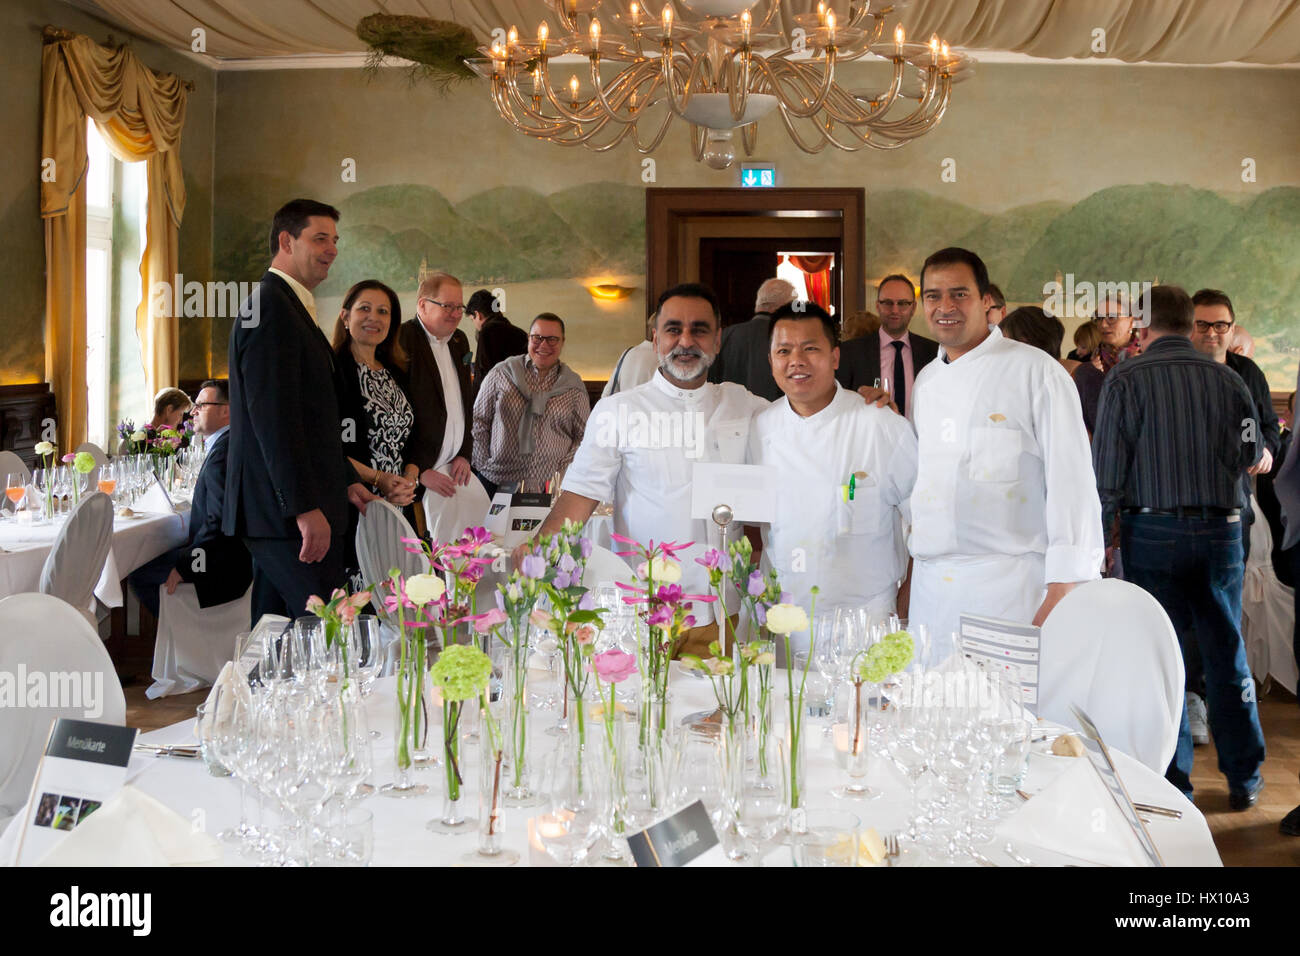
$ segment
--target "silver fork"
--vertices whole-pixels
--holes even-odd
[[[900,855],[901,851],[897,834],[890,834],[885,837],[886,861],[888,867],[892,867],[896,858]]]

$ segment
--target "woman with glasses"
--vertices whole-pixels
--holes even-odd
[[[1074,369],[1073,378],[1079,393],[1085,423],[1090,437],[1094,429],[1101,387],[1107,372],[1121,361],[1140,352],[1135,333],[1133,316],[1127,303],[1121,295],[1098,303],[1093,323],[1097,327],[1100,341],[1088,360]]]

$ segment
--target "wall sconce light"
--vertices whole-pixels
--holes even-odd
[[[607,302],[620,301],[629,297],[636,289],[622,286],[612,283],[602,283],[587,286],[587,290],[594,300]]]

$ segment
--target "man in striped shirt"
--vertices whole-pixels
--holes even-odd
[[[1262,448],[1257,414],[1249,393],[1236,373],[1196,351],[1189,338],[1193,328],[1193,306],[1184,289],[1156,285],[1140,305],[1142,354],[1112,369],[1102,387],[1093,442],[1094,463],[1108,544],[1117,512],[1126,579],[1152,593],[1168,614],[1184,647],[1196,640],[1205,671],[1209,721],[1218,751],[1219,769],[1227,777],[1231,809],[1243,811],[1256,803],[1265,748],[1240,629],[1243,562],[1241,546],[1241,475],[1259,460]],[[1193,751],[1187,710],[1184,704],[1177,747],[1166,777],[1191,798]]]

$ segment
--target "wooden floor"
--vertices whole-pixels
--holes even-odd
[[[1259,699],[1260,717],[1269,750],[1263,772],[1265,785],[1256,808],[1242,812],[1229,811],[1226,780],[1218,773],[1213,745],[1196,748],[1193,778],[1197,804],[1207,820],[1225,866],[1300,866],[1300,838],[1282,836],[1278,831],[1279,820],[1300,803],[1300,707],[1293,696],[1277,687]],[[194,708],[204,700],[206,691],[149,702],[143,694],[149,679],[137,678],[126,686],[127,724],[148,731],[194,716]],[[124,669],[124,673],[148,674],[148,661]]]

